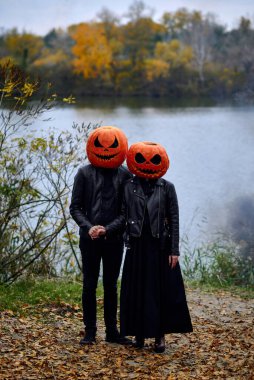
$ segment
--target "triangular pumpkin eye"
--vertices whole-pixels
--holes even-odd
[[[118,145],[118,141],[116,137],[115,138],[114,143],[108,148],[117,148],[119,144]]]
[[[155,154],[157,155],[154,155],[150,161],[155,165],[159,165],[161,162],[161,156],[159,154]]]
[[[98,136],[97,136],[94,142],[94,146],[97,147],[103,147],[99,141]]]
[[[137,153],[135,156],[135,161],[140,164],[145,162],[146,160],[142,154],[141,153]]]

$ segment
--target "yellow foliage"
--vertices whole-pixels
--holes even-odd
[[[29,60],[33,60],[37,58],[37,56],[41,53],[43,46],[43,42],[41,37],[34,36],[33,34],[26,33],[20,34],[14,33],[12,33],[6,36],[6,46],[11,55],[15,57],[22,57],[24,53],[24,51],[27,51],[27,54],[29,58]]]
[[[181,58],[183,65],[187,65],[192,62],[193,56],[193,51],[191,46],[185,46],[185,47],[181,52]]]
[[[225,85],[228,90],[232,90],[232,88],[236,80],[239,75],[239,73],[236,73],[233,69],[225,67],[225,68],[222,69],[218,76],[218,77],[220,80],[220,81],[224,82]]]
[[[123,50],[123,48],[124,44],[119,40],[114,38],[109,41],[109,45],[112,53],[112,56],[116,56],[120,54]]]
[[[45,50],[42,56],[34,61],[33,64],[33,65],[37,67],[43,66],[52,67],[50,66],[55,66],[62,63],[67,61],[68,59],[67,55],[61,50],[60,49],[55,52],[51,53],[50,54],[49,50]]]
[[[191,23],[198,23],[202,21],[203,17],[201,12],[199,11],[195,11],[191,12],[189,11],[185,8],[181,8],[175,12],[165,12],[162,17],[162,20],[163,24],[170,33],[174,35],[182,30],[188,29]]]
[[[1,98],[13,97],[13,99],[17,100],[17,104],[21,104],[22,105],[28,101],[32,97],[33,93],[37,90],[38,86],[38,82],[34,81],[30,81],[28,77],[24,79],[21,75],[18,75],[18,73],[10,60],[6,63],[0,66],[4,74],[3,77],[3,81],[0,85],[0,93],[2,93]]]
[[[76,98],[71,95],[69,97],[63,98],[63,102],[70,104],[72,104],[76,103]]]
[[[76,43],[72,50],[73,53],[76,58],[73,61],[74,70],[78,73],[80,73],[86,78],[95,78],[99,76],[105,76],[110,67],[112,60],[112,52],[110,44],[107,39],[105,35],[105,31],[101,25],[95,23],[91,24],[86,23],[82,23],[77,27],[73,33],[72,37]]]
[[[3,56],[5,57],[0,57],[0,66],[3,66],[9,63],[13,65],[16,64],[15,59],[13,57],[9,56]]]
[[[156,59],[151,59],[146,61],[146,76],[148,81],[153,81],[154,79],[161,78],[167,78],[169,74],[169,72],[170,64],[162,60]]]
[[[6,97],[10,97],[12,94],[18,83],[11,81],[13,80],[9,80],[4,83],[4,87],[0,89],[0,90],[4,95]]]
[[[33,94],[36,88],[36,85],[32,84],[34,83],[25,82],[22,88],[21,87],[21,91],[25,97],[31,97]]]
[[[173,41],[170,41],[168,45],[169,45],[169,47],[171,50],[176,52],[179,51],[179,50],[181,46],[181,44],[179,40],[175,39],[171,40]]]
[[[193,52],[191,47],[183,45],[179,40],[174,39],[169,42],[159,42],[156,44],[155,53],[155,58],[164,61],[168,63],[173,67],[181,66],[185,66],[189,64],[193,58]]]

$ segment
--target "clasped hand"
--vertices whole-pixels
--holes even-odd
[[[100,236],[104,236],[106,234],[106,230],[104,226],[98,225],[96,225],[94,226],[89,229],[88,233],[92,240],[99,238]]]

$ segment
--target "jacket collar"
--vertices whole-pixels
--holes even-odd
[[[138,176],[135,176],[131,179],[131,183],[133,183],[133,185],[140,186],[141,188],[140,181],[140,180]],[[163,180],[164,179],[160,178],[155,182],[155,186],[163,186]]]
[[[142,187],[140,183],[140,180],[138,176],[134,176],[130,181],[133,186],[133,193],[137,196],[142,197],[140,198],[145,198],[145,195],[143,191]],[[160,187],[163,186],[163,182],[161,178],[160,178],[156,180],[155,185],[156,187]]]

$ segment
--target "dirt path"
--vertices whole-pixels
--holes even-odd
[[[28,317],[18,317],[9,311],[0,312],[0,379],[26,380],[39,379],[65,380],[88,379],[150,379],[163,379],[172,380],[191,379],[204,380],[202,379],[254,380],[254,300],[244,300],[225,293],[208,294],[197,290],[188,290],[187,295],[194,328],[194,332],[190,334],[173,334],[166,336],[167,348],[165,354],[155,354],[152,350],[152,341],[148,341],[146,347],[142,350],[105,343],[104,338],[104,329],[101,322],[98,329],[97,345],[81,348],[78,342],[83,333],[82,328],[81,309],[66,304],[42,306],[35,311],[27,306]]]

